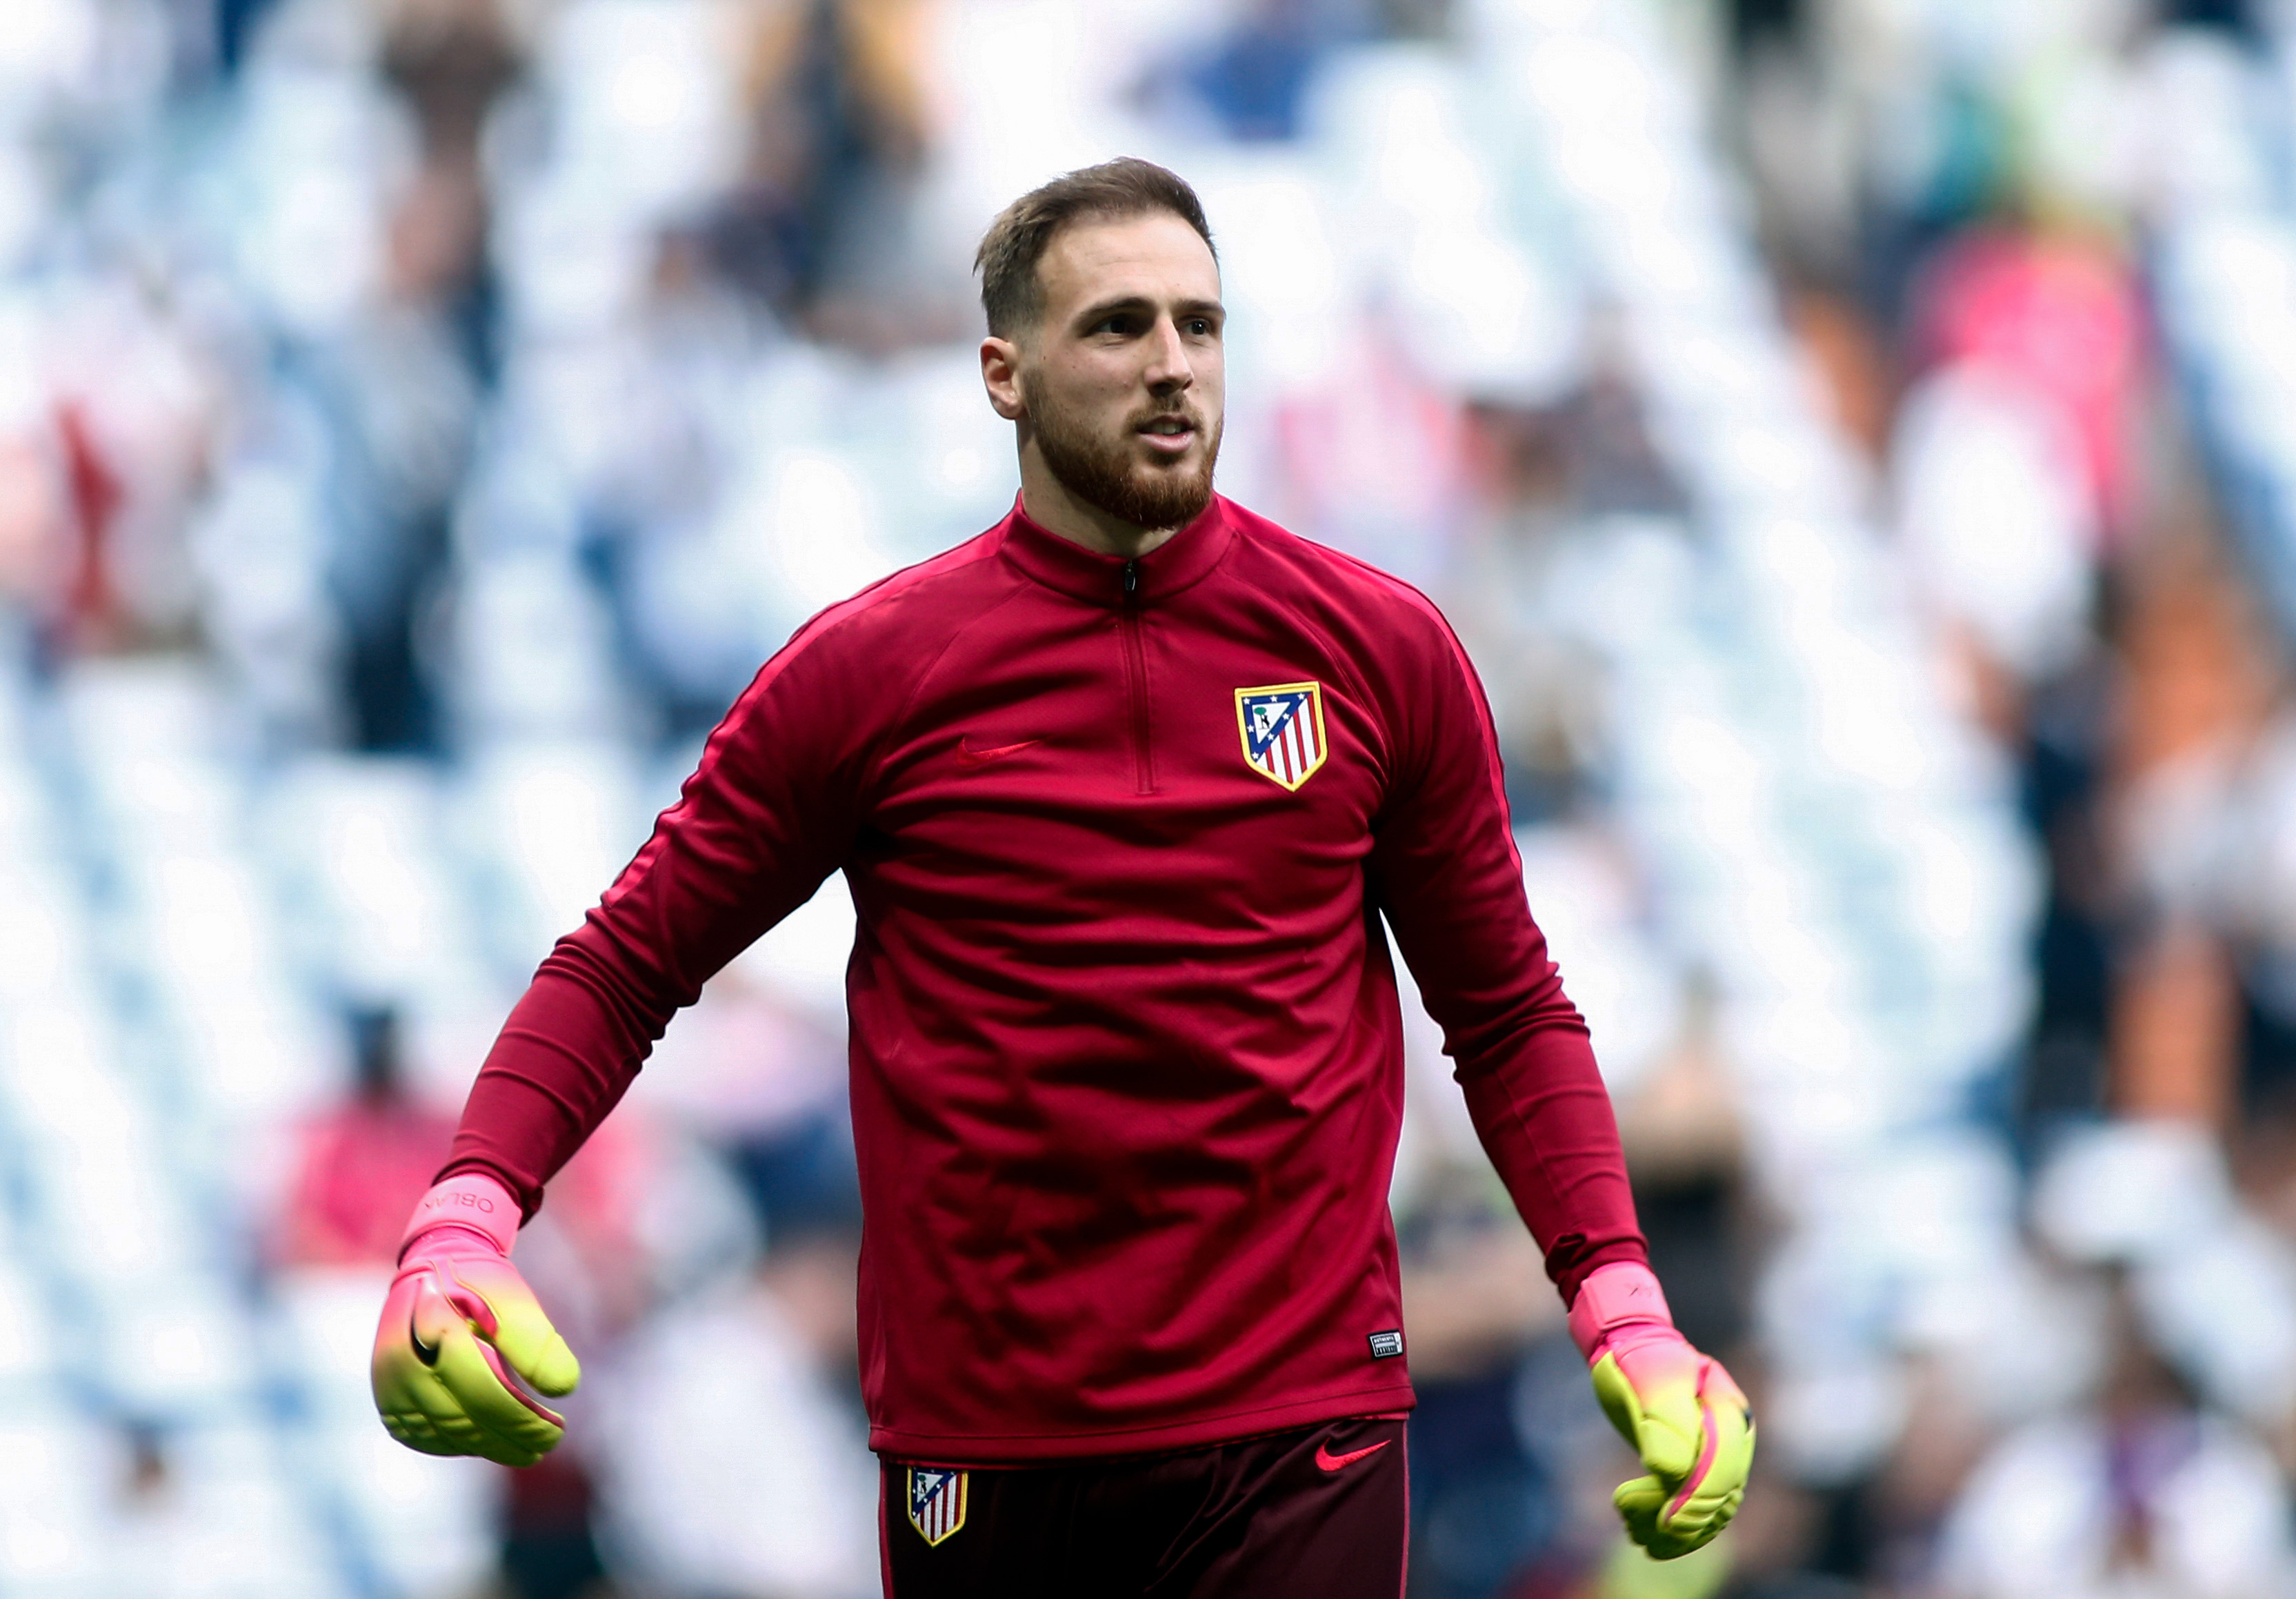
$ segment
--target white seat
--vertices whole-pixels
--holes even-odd
[[[379,1309],[389,1281],[388,1272],[362,1269],[301,1269],[282,1275],[276,1298],[291,1332],[280,1346],[300,1354],[315,1455],[340,1464],[341,1488],[364,1539],[396,1591],[419,1595],[458,1591],[480,1582],[494,1557],[494,1516],[503,1481],[500,1470],[481,1460],[429,1456],[406,1448],[390,1437],[376,1416],[369,1388],[368,1367]]]

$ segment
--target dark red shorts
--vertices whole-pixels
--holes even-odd
[[[1173,1455],[1023,1468],[961,1471],[884,1464],[882,1467],[881,1534],[888,1599],[1399,1599],[1404,1582],[1409,1509],[1404,1422],[1357,1418]]]

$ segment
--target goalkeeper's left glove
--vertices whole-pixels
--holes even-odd
[[[521,1378],[548,1397],[569,1393],[578,1384],[579,1365],[507,1255],[521,1215],[509,1191],[490,1177],[464,1172],[434,1186],[419,1203],[406,1232],[399,1264],[381,1315],[371,1366],[373,1397],[385,1426],[398,1440],[421,1452],[447,1456],[477,1455],[512,1467],[534,1464],[563,1437],[564,1421],[525,1392]]]
[[[1584,1281],[1569,1313],[1569,1329],[1590,1364],[1595,1393],[1610,1420],[1639,1455],[1649,1475],[1621,1484],[1613,1496],[1630,1537],[1655,1559],[1671,1559],[1702,1547],[1723,1529],[1741,1504],[1754,1450],[1754,1426],[1745,1397],[1718,1362],[1701,1354],[1675,1330],[1659,1281],[1644,1265],[1620,1262],[1599,1267]]]

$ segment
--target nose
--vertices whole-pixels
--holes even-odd
[[[1184,391],[1194,381],[1185,344],[1171,316],[1160,316],[1150,343],[1150,361],[1143,377],[1152,391],[1163,397]]]

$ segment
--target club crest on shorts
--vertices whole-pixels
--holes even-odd
[[[1328,747],[1319,683],[1308,682],[1236,689],[1235,699],[1244,758],[1250,767],[1288,791],[1297,791],[1325,761]]]
[[[963,1528],[967,1510],[968,1473],[963,1471],[910,1467],[907,1471],[906,1513],[909,1521],[929,1545],[936,1546]]]

